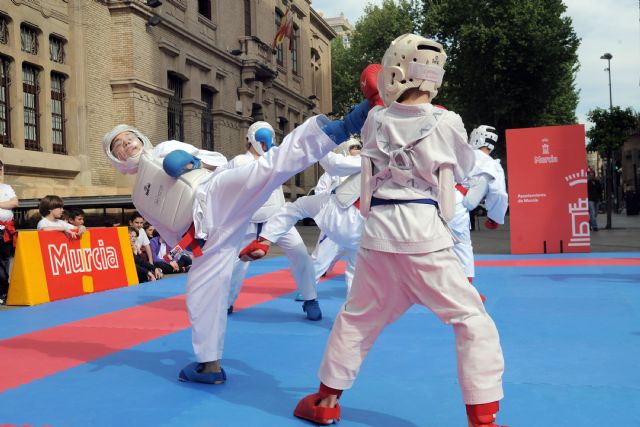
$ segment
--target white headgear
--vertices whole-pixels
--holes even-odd
[[[482,147],[487,147],[491,152],[495,148],[494,145],[498,141],[498,136],[495,132],[495,128],[486,125],[482,125],[472,130],[471,135],[470,133],[469,143],[474,149],[478,149]]]
[[[103,149],[107,156],[111,161],[114,167],[123,174],[133,174],[137,173],[138,163],[143,150],[152,150],[153,146],[147,137],[134,127],[123,124],[122,124],[116,126],[103,137]],[[132,132],[143,144],[143,149],[134,157],[129,158],[123,161],[114,156],[111,150],[111,144],[116,137],[116,136],[125,131]]]
[[[350,150],[354,145],[358,145],[362,149],[362,145],[361,141],[356,138],[353,138],[353,137],[341,144],[337,147],[336,153],[341,154],[345,156],[350,156]]]
[[[273,146],[275,145],[275,133],[272,127],[269,123],[263,121],[259,121],[252,124],[249,128],[247,132],[247,140],[259,155],[263,155],[264,151],[262,148],[261,143],[265,143],[267,147],[267,151]],[[261,134],[265,132],[258,132],[263,129],[269,130],[271,141],[267,141],[261,138]],[[268,134],[267,135],[267,139],[269,139]]]
[[[381,98],[387,107],[395,101],[407,90],[411,88],[419,88],[419,90],[429,92],[432,99],[436,96],[441,85],[444,73],[444,67],[447,57],[441,44],[429,39],[413,34],[405,34],[395,39],[386,51],[381,62],[382,70],[378,75],[378,87],[382,89]]]

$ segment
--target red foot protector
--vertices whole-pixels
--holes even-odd
[[[469,427],[509,427],[507,426],[500,426],[494,423],[496,417],[496,413],[499,411],[499,401],[473,405],[466,405],[466,409],[469,422]]]
[[[318,424],[325,425],[330,425],[340,420],[340,405],[338,404],[333,408],[326,408],[317,406],[318,402],[328,395],[319,392],[306,396],[306,397],[299,401],[294,411],[294,415],[299,418],[305,419]]]
[[[261,242],[265,240],[254,240],[242,250],[239,254],[240,259],[244,260],[245,257],[251,260],[255,260],[263,258],[268,252],[270,246]],[[264,251],[264,255],[253,255],[252,253],[257,250],[261,250]]]
[[[484,224],[487,229],[494,230],[498,228],[499,226],[499,224],[489,218],[485,221],[485,224]]]

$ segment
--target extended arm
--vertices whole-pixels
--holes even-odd
[[[324,158],[320,160],[320,164],[329,175],[336,176],[349,176],[360,172],[361,168],[361,161],[359,156],[350,156],[346,157],[330,151]]]
[[[468,190],[463,200],[463,204],[465,208],[469,211],[473,210],[480,204],[487,194],[489,188],[489,184],[487,175],[483,174],[474,178],[471,185]]]

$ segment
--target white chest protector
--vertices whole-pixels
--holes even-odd
[[[194,204],[196,189],[205,176],[212,172],[205,169],[197,169],[186,173],[177,178],[167,175],[162,166],[163,159],[143,153],[139,162],[137,175],[132,194],[132,200],[135,207],[147,221],[155,226],[168,243],[176,244],[193,223]]]
[[[336,200],[338,205],[343,208],[346,208],[352,205],[360,197],[361,189],[361,174],[357,173],[349,176],[339,185],[335,189]]]
[[[262,223],[266,221],[274,215],[285,203],[285,199],[282,187],[280,187],[274,190],[265,204],[258,209],[251,219],[251,223]]]

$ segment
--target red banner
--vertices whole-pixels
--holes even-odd
[[[588,211],[585,133],[583,125],[573,125],[520,129],[511,129],[506,132],[510,212],[511,250],[512,254],[539,253],[590,252],[589,215]]]
[[[88,245],[81,244],[81,240],[70,240],[63,232],[43,232],[39,234],[42,258],[51,301],[67,298],[87,293],[87,286],[91,287],[91,292],[97,292],[124,286],[128,283],[119,237],[116,228],[99,228],[90,230]],[[86,283],[90,280],[91,284]]]
[[[20,231],[11,276],[8,300],[9,305],[33,305],[131,285],[137,284],[137,275],[130,244],[128,232],[126,227],[116,228],[93,228],[84,233],[80,239],[71,240],[61,231]]]

